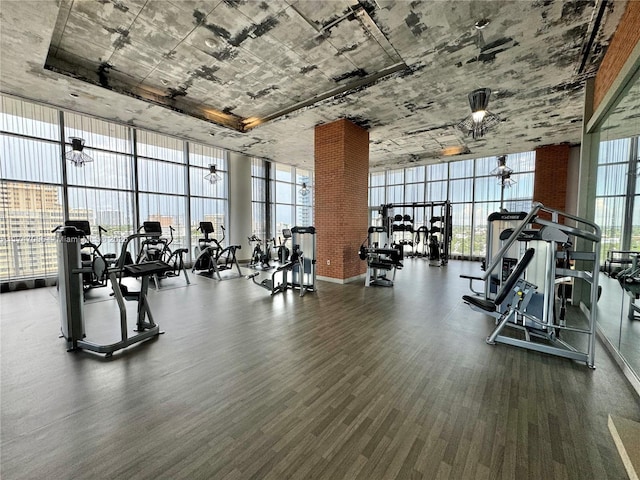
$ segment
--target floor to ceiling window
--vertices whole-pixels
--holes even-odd
[[[202,233],[197,231],[200,222],[212,222],[214,229],[213,237],[221,242],[224,233],[222,227],[228,227],[228,154],[224,149],[189,143],[189,170],[190,204],[190,216],[192,244],[196,242],[198,238],[202,238]],[[212,172],[211,166],[215,166],[215,173]]]
[[[69,207],[69,220],[89,220],[92,235],[97,236],[99,226],[106,230],[102,237],[101,253],[105,254],[112,253],[117,254],[123,239],[132,233],[136,224],[134,205],[134,171],[133,146],[130,128],[81,115],[64,112],[65,151],[71,150],[70,137],[82,138],[85,142],[84,151],[93,161],[81,167],[75,166],[70,162],[66,161]]]
[[[53,275],[57,270],[56,249],[51,230],[62,223],[64,218],[63,203],[59,114],[56,110],[0,96],[0,197],[2,204],[2,217],[0,221],[0,279],[19,278]]]
[[[451,255],[463,258],[484,257],[486,246],[486,221],[490,213],[501,210],[500,200],[503,195],[502,208],[511,211],[529,211],[532,202],[535,161],[534,151],[508,155],[508,164],[515,172],[511,178],[517,183],[502,192],[499,180],[489,174],[497,165],[496,157],[473,159],[371,173],[369,185],[369,202],[372,224],[376,222],[378,208],[381,204],[396,203],[437,203],[449,200],[452,206],[452,236]],[[408,215],[412,216],[414,229],[424,225],[428,228],[431,215],[437,215],[437,210],[407,207],[393,210],[394,214]]]
[[[276,238],[282,235],[282,230],[296,226],[311,226],[313,222],[313,189],[311,171],[277,163],[271,163],[270,168],[271,216],[271,235]]]
[[[596,191],[595,222],[602,228],[601,255],[601,261],[605,260],[608,251],[632,250],[636,251],[640,250],[640,214],[637,199],[640,190],[638,186],[638,137],[601,141],[599,150]],[[631,218],[631,222],[625,222],[626,218]]]
[[[118,253],[123,240],[147,220],[159,221],[163,228],[163,236],[170,237],[169,225],[174,228],[174,247],[189,247],[191,231],[188,226],[196,227],[200,221],[211,220],[217,228],[228,221],[228,181],[227,152],[221,149],[187,142],[182,139],[140,130],[87,116],[58,110],[0,95],[0,197],[2,204],[2,217],[0,221],[0,282],[22,279],[50,277],[57,272],[57,244],[52,230],[67,218],[74,220],[89,220],[94,244],[98,239],[98,226],[105,228],[101,249],[103,253]],[[84,140],[83,152],[92,160],[81,167],[65,159],[65,153],[71,150],[72,136]],[[203,178],[209,173],[211,165],[215,165],[220,182],[213,184]]]
[[[252,158],[251,170],[252,178],[252,234],[262,239],[266,238],[267,234],[267,205],[268,201],[267,180],[267,170],[269,166],[268,162],[259,158]]]

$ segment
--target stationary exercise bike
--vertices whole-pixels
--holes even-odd
[[[250,245],[255,243],[250,260],[249,267],[267,269],[271,269],[272,267],[269,263],[271,259],[270,249],[268,244],[269,240],[265,243],[265,247],[263,251],[262,245],[263,241],[258,237],[255,234],[247,238],[250,244]],[[273,240],[275,244],[275,239],[273,239]]]

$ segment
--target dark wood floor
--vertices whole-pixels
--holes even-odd
[[[489,346],[483,340],[493,327],[491,319],[471,310],[460,301],[468,286],[458,275],[478,268],[476,263],[451,262],[447,268],[430,268],[421,260],[408,260],[393,288],[364,288],[363,282],[344,286],[320,282],[318,292],[301,298],[291,292],[271,298],[268,293],[244,279],[219,282],[199,277],[191,287],[168,289],[151,293],[152,308],[166,335],[108,358],[86,353],[67,353],[60,338],[56,289],[41,289],[1,295],[1,475],[2,479],[178,479],[310,479],[445,479],[501,478],[506,479],[625,479],[626,473],[607,428],[608,413],[640,421],[640,403],[602,347],[597,347],[595,371],[572,361],[503,345]],[[118,325],[112,300],[87,304],[87,332],[99,336]]]

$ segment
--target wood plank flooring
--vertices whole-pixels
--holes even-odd
[[[300,298],[293,291],[274,297],[244,278],[220,282],[199,277],[193,286],[150,292],[151,309],[166,335],[115,354],[111,359],[85,352],[67,353],[60,338],[56,289],[47,288],[1,295],[1,424],[0,477],[7,479],[464,479],[623,479],[627,476],[607,426],[608,413],[640,421],[640,402],[601,346],[597,346],[595,371],[572,361],[503,345],[489,346],[483,340],[493,327],[492,319],[469,309],[461,300],[469,284],[457,275],[477,272],[479,264],[453,261],[445,268],[434,268],[419,259],[407,260],[393,288],[319,282],[318,291]],[[116,335],[118,322],[112,301],[87,304],[87,336]]]

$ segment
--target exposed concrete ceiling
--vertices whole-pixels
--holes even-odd
[[[26,0],[2,2],[0,10],[0,91],[121,122],[299,166],[313,167],[313,126],[345,117],[370,130],[370,165],[375,169],[531,150],[539,145],[580,142],[584,80],[595,73],[627,1],[514,1],[264,0]],[[470,114],[467,93],[484,86],[493,90],[488,109],[501,117],[500,124],[480,139],[472,139],[455,126]],[[476,22],[487,23],[481,30],[475,27]]]

